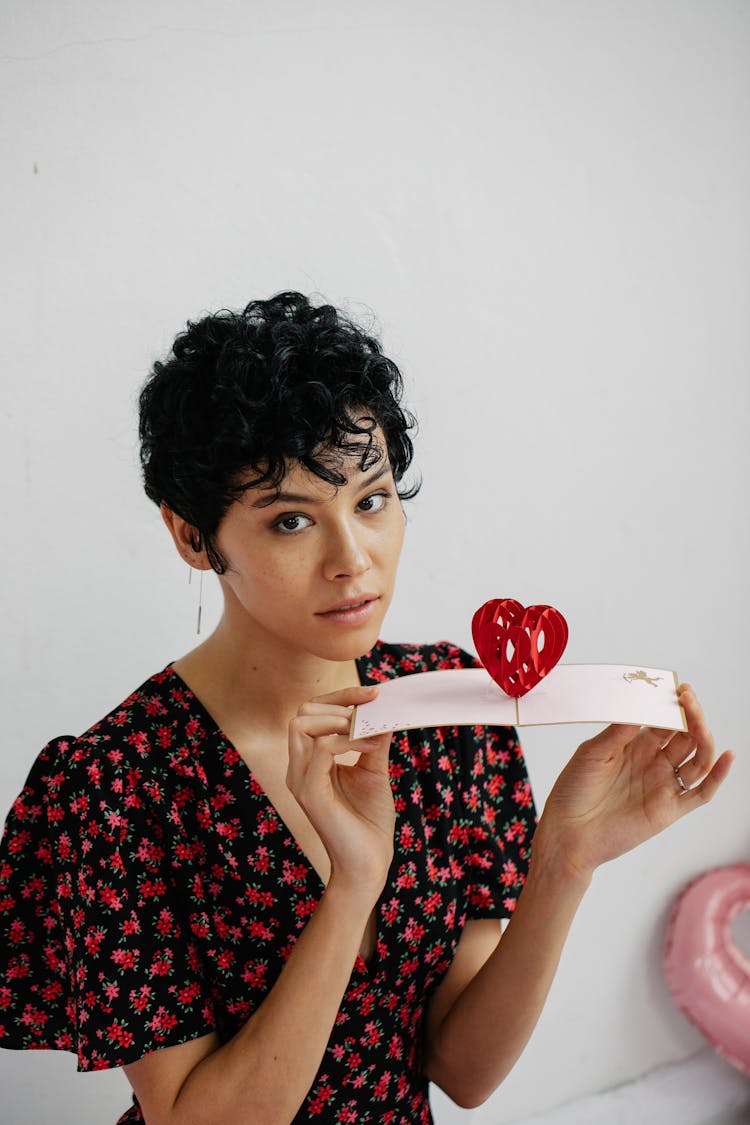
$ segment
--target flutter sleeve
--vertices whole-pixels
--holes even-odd
[[[184,913],[174,874],[190,845],[175,843],[169,832],[169,813],[159,781],[149,780],[124,753],[105,745],[82,745],[74,739],[58,738],[43,748],[9,813],[0,845],[0,1046],[18,1049],[55,1049],[76,1052],[79,1071],[106,1069],[134,1061],[148,1052],[203,1035],[216,1026],[201,962]]]
[[[55,886],[55,874],[48,822],[47,775],[55,769],[58,742],[47,745],[34,763],[25,785],[9,811],[0,845],[0,1046],[31,1049],[38,1048],[73,1050],[73,1038],[70,1032],[70,992],[66,969],[66,956]],[[67,741],[61,738],[58,744],[65,746]]]

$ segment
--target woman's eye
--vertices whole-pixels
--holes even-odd
[[[309,518],[302,515],[289,515],[282,518],[274,524],[274,529],[284,534],[292,534],[302,530],[312,522]]]
[[[366,497],[359,503],[358,507],[362,510],[368,512],[377,512],[382,510],[385,506],[387,502],[387,493],[376,493]]]

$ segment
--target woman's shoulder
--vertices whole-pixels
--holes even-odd
[[[147,679],[107,713],[76,738],[76,743],[95,746],[114,738],[121,742],[123,732],[127,739],[134,731],[158,729],[165,724],[179,724],[181,719],[188,722],[194,709],[194,698],[187,686],[173,670],[171,664]],[[130,741],[137,742],[137,737],[130,737]]]
[[[31,789],[56,799],[80,785],[101,786],[105,774],[112,777],[130,775],[144,781],[169,759],[164,752],[205,735],[190,692],[169,666],[151,676],[100,719],[79,735],[61,735],[51,738],[37,755],[30,770],[24,790],[16,802],[23,804],[24,797]]]
[[[479,662],[473,655],[452,642],[442,641],[427,644],[397,643],[378,641],[374,648],[358,661],[360,672],[365,682],[380,682],[393,678],[430,671],[480,667]]]

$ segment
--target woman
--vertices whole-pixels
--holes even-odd
[[[372,339],[329,306],[314,307],[299,293],[286,293],[189,324],[166,363],[157,363],[141,395],[141,442],[146,492],[158,505],[180,555],[193,569],[216,571],[224,594],[224,613],[214,634],[144,684],[81,738],[57,738],[42,751],[8,819],[0,865],[4,926],[0,1045],[74,1050],[81,1070],[123,1066],[134,1091],[133,1106],[120,1119],[158,1125],[326,1121],[392,1123],[430,1122],[427,1081],[435,1081],[462,1107],[486,1100],[518,1058],[541,1011],[573,916],[597,866],[638,844],[713,797],[732,764],[728,751],[713,764],[713,743],[691,688],[679,688],[689,734],[613,725],[580,747],[554,786],[529,848],[535,817],[523,760],[513,730],[472,728],[413,731],[349,744],[350,708],[375,696],[381,680],[428,669],[473,666],[474,658],[451,645],[386,645],[377,636],[392,594],[404,532],[401,484],[411,461],[410,418],[400,407],[401,375]],[[500,940],[500,917],[511,920]]]

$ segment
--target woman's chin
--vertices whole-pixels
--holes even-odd
[[[378,619],[370,621],[365,626],[340,631],[337,635],[328,636],[320,639],[320,643],[315,646],[318,655],[326,659],[339,662],[356,659],[370,652],[375,645],[379,638],[383,615],[378,615]]]

